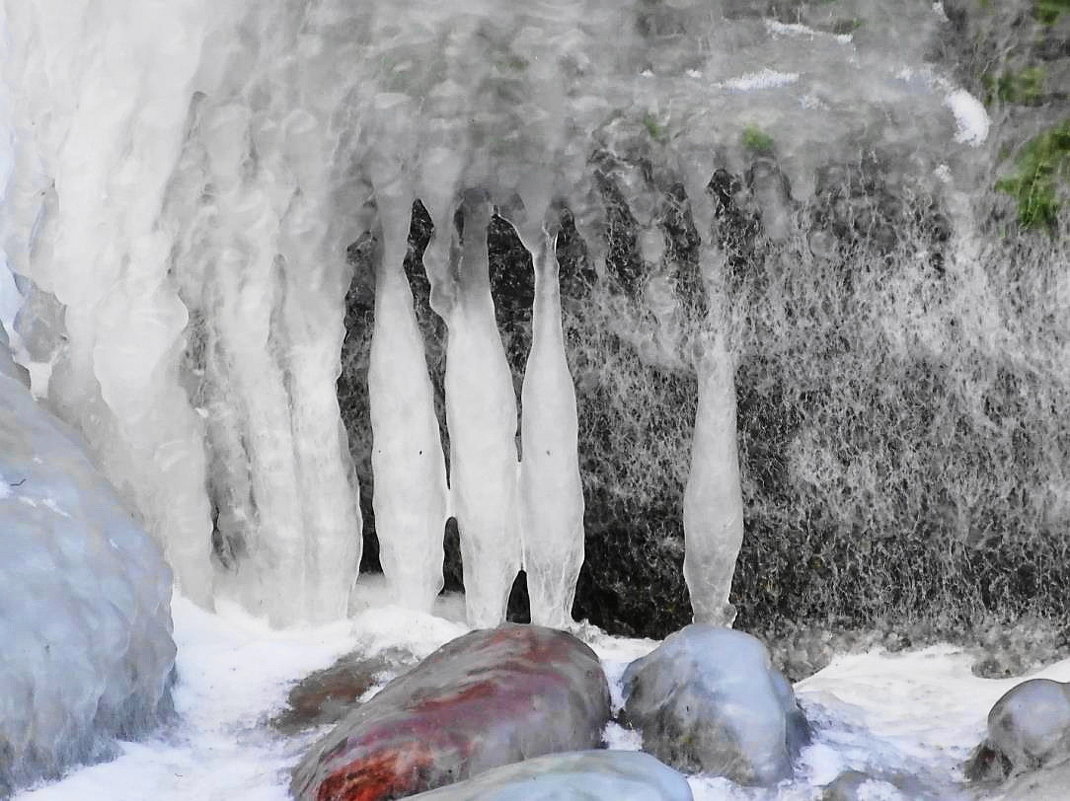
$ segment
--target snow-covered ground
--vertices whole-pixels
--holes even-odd
[[[368,653],[401,647],[420,659],[467,629],[453,619],[459,610],[456,601],[438,610],[448,617],[435,617],[389,607],[366,609],[347,622],[280,632],[230,606],[210,615],[182,598],[173,604],[179,675],[175,698],[180,720],[153,740],[123,745],[123,756],[112,762],[74,770],[64,780],[16,795],[17,801],[285,801],[289,768],[316,733],[284,739],[265,723],[282,708],[291,683],[356,648]],[[929,787],[952,778],[982,735],[986,713],[999,696],[1022,679],[986,680],[971,675],[969,658],[951,647],[935,647],[907,654],[872,653],[838,658],[826,669],[797,685],[796,692],[818,730],[815,743],[804,751],[798,780],[772,790],[744,790],[722,779],[693,777],[691,781],[697,801],[724,799],[817,799],[821,786],[847,768],[915,778]],[[610,637],[593,629],[580,632],[602,658],[619,704],[619,679],[627,663],[655,647],[654,641]],[[637,736],[611,723],[608,737],[613,747],[638,748]],[[1069,659],[1035,675],[1070,681]],[[908,797],[890,790],[873,797],[888,801]]]

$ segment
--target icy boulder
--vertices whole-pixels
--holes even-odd
[[[681,774],[649,755],[639,752],[597,750],[544,756],[491,770],[472,779],[412,797],[414,801],[536,801],[601,801],[608,798],[617,801],[690,801],[693,797],[688,783]]]
[[[809,727],[795,700],[790,684],[771,666],[768,652],[761,642],[748,634],[705,624],[693,624],[668,637],[655,651],[631,664],[624,674],[625,722],[642,732],[644,749],[682,771],[714,773],[745,785],[771,785],[792,775],[792,760],[809,738]]]
[[[451,641],[350,714],[340,725],[315,745],[294,771],[293,795],[302,801],[373,801],[403,797],[460,781],[500,766],[551,753],[597,748],[610,711],[608,686],[598,658],[590,648],[567,633],[536,626],[506,625],[493,629],[475,631]]]
[[[113,737],[129,737],[150,727],[170,704],[169,681],[175,656],[170,617],[171,573],[157,545],[126,513],[109,484],[91,463],[77,437],[35,403],[13,367],[6,348],[0,342],[0,643],[0,797],[29,782],[57,776],[69,764],[108,758]]]
[[[28,375],[27,371],[22,366],[17,364],[12,357],[9,348],[9,342],[5,331],[2,324],[0,324],[0,376],[6,376],[17,380],[28,388],[29,384]]]
[[[975,751],[966,767],[966,777],[975,780],[1001,780],[1009,776],[1057,762],[1070,757],[1070,684],[1044,679],[1032,679],[1015,686],[997,701],[988,715],[987,737]]]
[[[921,786],[919,781],[910,777],[879,778],[860,771],[849,770],[837,776],[835,780],[824,788],[820,801],[931,801],[944,796],[931,793]]]

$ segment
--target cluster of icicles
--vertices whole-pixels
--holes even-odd
[[[505,16],[475,3],[354,4],[337,0],[255,8],[240,3],[44,0],[3,7],[9,36],[3,104],[8,143],[3,245],[11,272],[26,278],[16,346],[52,408],[84,433],[109,476],[164,544],[182,592],[204,604],[229,596],[277,624],[344,616],[361,555],[358,492],[335,394],[349,276],[344,247],[370,229],[379,233],[375,326],[369,374],[376,518],[383,570],[398,603],[427,610],[442,587],[443,525],[451,514],[459,522],[468,617],[477,626],[500,622],[515,575],[526,570],[534,621],[566,623],[583,554],[583,502],[577,458],[577,404],[564,353],[555,250],[555,203],[574,208],[595,258],[604,248],[585,165],[589,143],[570,135],[564,63],[591,42],[569,40],[613,21],[581,18],[584,12],[622,14],[628,4],[543,2]],[[723,615],[741,524],[730,369],[723,343],[710,337],[686,504],[687,570],[696,607],[708,618]],[[509,219],[530,254],[536,279],[532,345],[522,391],[521,463],[516,446],[518,411],[489,290],[486,230],[492,212]],[[411,208],[418,197],[434,219],[435,235],[424,256],[435,311],[447,322],[446,416],[451,445],[449,484],[411,292],[403,270]],[[527,63],[522,80],[531,106],[492,96],[509,82],[496,74],[495,15],[511,26],[507,46]],[[712,174],[713,163],[689,170],[695,217],[708,232],[713,216],[698,176]],[[388,91],[402,69],[427,53],[404,91]],[[237,544],[225,569],[213,555],[213,537]]]
[[[516,462],[517,407],[510,372],[496,325],[489,280],[486,235],[492,204],[480,193],[469,193],[462,202],[463,236],[449,238],[455,207],[445,198],[427,205],[437,232],[423,256],[432,291],[432,307],[448,324],[444,399],[451,446],[449,489],[422,343],[403,266],[412,196],[404,187],[376,185],[382,225],[382,244],[377,273],[375,329],[368,376],[374,438],[372,458],[376,481],[375,508],[383,569],[405,604],[427,608],[441,587],[442,531],[447,515],[455,515],[460,530],[468,615],[472,624],[489,625],[504,620],[506,600],[519,568],[525,569],[533,621],[560,626],[568,621],[583,553],[583,499],[577,455],[577,413],[574,389],[565,356],[553,224],[547,224],[549,195],[528,194],[511,210],[498,205],[531,256],[535,277],[532,343],[524,374],[520,434],[522,461]],[[714,345],[705,359],[691,473],[685,500],[686,572],[697,610],[721,621],[730,615],[727,596],[742,526],[735,444],[735,407],[728,353]]]
[[[583,553],[576,400],[564,355],[555,251],[556,210],[567,205],[597,270],[605,262],[605,220],[588,162],[593,148],[636,134],[656,157],[655,171],[624,167],[614,179],[640,229],[641,257],[652,266],[668,256],[655,214],[667,185],[683,183],[699,235],[709,318],[698,342],[699,401],[684,505],[685,569],[697,620],[729,620],[727,596],[742,529],[731,358],[722,332],[721,259],[711,241],[715,213],[705,187],[716,166],[717,143],[738,138],[744,120],[777,121],[796,143],[849,135],[843,114],[859,122],[899,103],[918,124],[944,131],[951,117],[917,79],[882,77],[885,60],[855,60],[849,38],[744,16],[730,24],[702,0],[655,4],[631,0],[543,0],[521,4],[465,0],[247,2],[240,0],[0,0],[4,73],[0,88],[0,175],[5,175],[0,244],[24,296],[13,344],[52,409],[83,432],[105,471],[165,547],[183,593],[204,605],[226,596],[279,624],[344,616],[361,557],[359,498],[335,391],[351,272],[344,250],[369,230],[379,233],[375,327],[369,374],[376,518],[383,570],[399,603],[427,609],[442,586],[442,536],[448,515],[459,523],[469,619],[478,626],[500,622],[515,575],[526,571],[534,621],[566,622]],[[492,308],[485,233],[493,212],[510,221],[530,254],[536,280],[532,343],[521,395],[521,462],[516,447],[518,409]],[[402,268],[412,205],[419,198],[436,230],[424,256],[434,309],[447,323],[446,415],[451,447],[448,477],[412,297]],[[773,37],[784,72],[729,81],[735,64],[764,69]],[[812,176],[811,156],[800,145],[781,160]],[[814,76],[802,100],[788,94],[800,76]],[[213,538],[230,546],[226,566],[213,554]],[[866,80],[837,81],[846,62]]]

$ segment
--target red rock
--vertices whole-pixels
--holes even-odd
[[[545,754],[598,747],[609,712],[608,686],[595,653],[570,634],[536,626],[507,625],[500,628],[473,632],[446,644],[409,673],[393,681],[376,696],[347,716],[338,727],[315,745],[295,770],[292,791],[302,801],[378,801],[399,798],[468,778],[489,769]]]

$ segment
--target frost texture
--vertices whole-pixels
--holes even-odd
[[[126,513],[111,487],[91,463],[77,438],[37,405],[23,385],[10,374],[4,338],[0,328],[0,548],[4,575],[0,579],[0,639],[5,645],[0,666],[0,795],[42,777],[54,777],[69,764],[106,757],[111,736],[131,737],[151,726],[170,703],[169,680],[175,656],[170,617],[171,575],[158,546]]]

